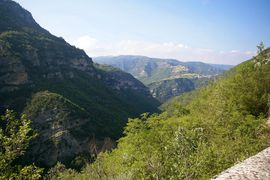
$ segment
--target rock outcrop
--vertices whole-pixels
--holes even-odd
[[[270,178],[270,147],[253,156],[234,166],[224,171],[219,175],[213,178],[213,180],[264,180],[269,180]]]

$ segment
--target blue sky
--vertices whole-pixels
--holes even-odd
[[[198,60],[211,63],[237,64],[255,55],[256,51],[256,46],[260,41],[264,42],[266,46],[270,45],[270,0],[75,0],[16,0],[25,8],[30,11],[38,23],[55,35],[63,37],[70,43],[85,50],[89,56],[132,54],[146,55],[151,57],[174,58],[187,61]]]

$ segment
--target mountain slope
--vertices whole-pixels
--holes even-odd
[[[149,84],[148,86],[153,97],[157,98],[160,102],[163,102],[171,98],[172,97],[177,96],[182,93],[191,91],[195,89],[194,82],[193,84],[192,80],[185,78],[177,78],[179,79],[166,80]]]
[[[46,127],[49,120],[53,124],[61,121],[58,118],[59,113],[63,115],[62,124],[58,124],[60,130],[59,137],[61,146],[56,146],[52,148],[49,154],[44,153],[45,147],[38,145],[32,148],[33,156],[35,156],[37,162],[41,161],[47,165],[53,165],[57,160],[63,161],[67,158],[73,157],[78,153],[82,152],[84,148],[77,148],[77,144],[64,144],[66,131],[70,138],[76,139],[81,146],[88,146],[89,141],[85,141],[85,137],[102,141],[107,138],[118,139],[122,134],[122,128],[126,124],[128,117],[135,117],[144,112],[157,112],[158,101],[151,97],[149,91],[144,85],[129,74],[107,66],[95,65],[85,52],[70,45],[63,39],[54,36],[37,24],[30,14],[18,4],[9,0],[0,0],[0,94],[1,110],[8,108],[21,112],[25,112],[33,119],[33,127]],[[91,126],[84,126],[89,128],[84,131],[82,137],[70,133],[71,129],[64,125],[65,123],[70,121],[75,115],[79,125],[90,122]],[[46,102],[52,104],[43,107],[42,98],[54,100]],[[67,106],[61,105],[63,99],[73,105],[66,108],[61,108]],[[59,103],[61,109],[56,108],[56,112],[45,107],[53,107]],[[71,131],[80,131],[82,126],[74,126]],[[70,151],[64,152],[67,148],[74,149],[78,149],[78,151]],[[40,131],[40,137],[44,137],[47,132]],[[37,139],[35,143],[39,144],[42,139]],[[29,110],[36,108],[36,114]],[[74,116],[69,115],[68,111],[72,111]],[[45,90],[49,92],[42,95]],[[35,104],[40,101],[39,105]],[[36,122],[40,123],[36,126]],[[52,156],[53,158],[46,158]]]

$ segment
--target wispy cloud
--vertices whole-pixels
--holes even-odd
[[[201,61],[209,63],[232,64],[237,64],[250,58],[256,54],[256,52],[250,51],[246,51],[234,50],[228,51],[200,48],[191,47],[187,45],[179,43],[169,42],[160,43],[154,42],[143,41],[133,40],[123,40],[119,42],[108,44],[103,43],[92,37],[86,35],[79,38],[72,43],[73,44],[78,47],[85,50],[88,55],[93,57],[94,56],[119,55],[142,55],[151,57],[168,58],[172,58],[184,61]]]

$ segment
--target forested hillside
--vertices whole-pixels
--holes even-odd
[[[86,167],[81,173],[76,173],[72,171],[63,171],[57,175],[63,177],[72,176],[77,178],[108,179],[194,179],[208,179],[221,172],[221,171],[269,146],[270,130],[269,122],[270,66],[270,49],[266,49],[258,54],[256,57],[237,66],[228,72],[217,81],[199,90],[195,93],[173,100],[166,107],[164,113],[152,115],[144,114],[140,118],[130,119],[124,131],[125,137],[120,139],[117,148],[110,153],[101,153],[95,163]]]
[[[102,150],[106,149],[104,144],[106,139],[111,139],[113,145],[117,139],[122,136],[123,129],[129,117],[136,117],[145,112],[158,112],[159,102],[150,95],[148,88],[129,74],[109,66],[94,64],[91,58],[87,56],[85,52],[70,45],[62,38],[57,37],[51,34],[36,23],[31,14],[14,1],[8,0],[0,0],[0,103],[0,109],[2,114],[7,109],[12,109],[19,113],[25,112],[31,119],[31,126],[37,131],[39,135],[31,144],[26,158],[31,162],[36,162],[42,166],[49,166],[54,165],[58,160],[67,164],[76,156],[82,153],[92,153],[96,154]],[[90,150],[93,145],[95,150]]]

